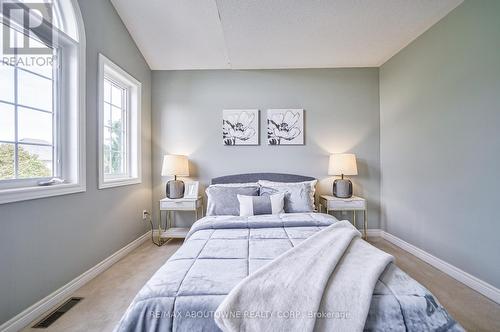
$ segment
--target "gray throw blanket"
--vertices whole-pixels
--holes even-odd
[[[240,331],[314,331],[363,331],[376,282],[389,263],[393,260],[392,256],[381,251],[360,239],[360,234],[348,221],[341,221],[326,228],[284,253],[243,280],[232,290],[218,308],[215,315],[216,324],[225,332]]]

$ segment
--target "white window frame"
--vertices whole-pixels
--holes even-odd
[[[141,100],[142,84],[136,79],[106,57],[102,54],[99,54],[98,83],[98,184],[98,188],[101,189],[142,183],[141,142],[141,112],[142,114]],[[126,172],[125,176],[106,176],[104,170],[104,80],[106,77],[127,89],[126,98],[126,144],[127,148],[126,155]]]
[[[60,49],[59,54],[62,58],[57,63],[63,63],[65,67],[58,71],[57,81],[59,94],[54,101],[59,109],[70,110],[58,113],[56,134],[58,140],[52,144],[58,145],[60,160],[54,162],[60,167],[60,175],[64,183],[47,186],[39,186],[36,181],[22,180],[8,180],[0,181],[0,204],[55,196],[82,192],[86,192],[85,145],[85,93],[86,81],[85,70],[86,40],[83,19],[76,0],[70,0],[64,8],[74,11],[70,14],[75,16],[78,42],[61,31],[55,29],[53,36],[53,46]]]

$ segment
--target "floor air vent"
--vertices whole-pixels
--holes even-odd
[[[65,302],[45,317],[39,322],[35,325],[34,324],[33,328],[47,328],[64,314],[69,311],[69,310],[83,299],[82,297],[72,297]]]

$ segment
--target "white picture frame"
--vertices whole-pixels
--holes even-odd
[[[222,133],[223,144],[226,146],[251,145],[259,145],[259,109],[227,109],[223,110]]]
[[[193,199],[194,199],[198,198],[199,194],[199,182],[197,181],[192,181],[188,182],[185,182],[185,185],[184,198]]]
[[[267,135],[268,145],[304,145],[304,109],[267,109]]]

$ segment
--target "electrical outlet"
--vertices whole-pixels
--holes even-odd
[[[148,219],[147,218],[150,214],[147,210],[143,210],[142,213],[142,219],[144,220]]]

